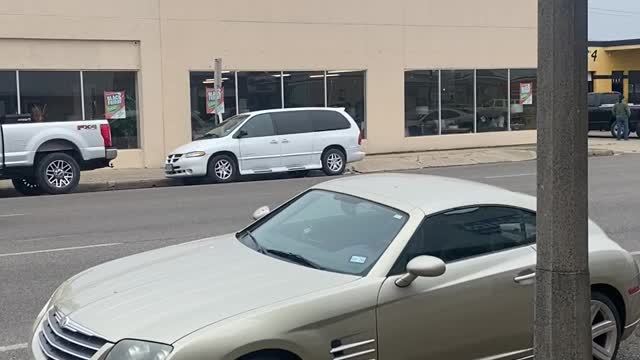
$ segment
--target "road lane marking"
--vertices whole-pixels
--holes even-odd
[[[26,214],[0,214],[0,218],[14,217],[23,216]]]
[[[106,244],[100,244],[74,247],[58,248],[42,250],[29,251],[25,252],[10,253],[0,254],[0,257],[18,256],[23,255],[27,255],[43,253],[56,252],[75,250],[103,247],[107,247],[119,245],[123,243],[108,243]]]
[[[533,176],[537,174],[535,173],[522,173],[520,174],[512,174],[506,175],[488,176],[482,178],[486,179],[490,179],[505,178],[520,177],[529,176]]]
[[[27,343],[20,343],[22,344],[17,344],[5,346],[0,346],[0,353],[3,352],[13,351],[18,350],[25,349],[29,346],[28,345]]]

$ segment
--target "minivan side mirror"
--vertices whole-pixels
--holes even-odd
[[[424,255],[426,256],[419,256],[412,259],[407,265],[407,273],[396,280],[395,284],[399,287],[408,287],[417,277],[437,277],[443,275],[446,270],[446,265],[443,260],[436,257]]]
[[[254,211],[252,217],[254,220],[258,220],[262,218],[270,213],[270,208],[267,206],[262,206]]]
[[[235,137],[238,138],[242,138],[248,135],[247,131],[241,129],[241,130],[238,131]]]

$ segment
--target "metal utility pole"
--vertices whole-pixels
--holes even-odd
[[[222,59],[217,57],[214,61],[214,90],[216,94],[220,94],[220,93],[222,86]],[[216,110],[216,114],[218,118],[218,123],[221,123],[223,119],[221,114],[217,111]]]
[[[538,0],[538,127],[537,194],[538,198],[537,237],[537,253],[534,347],[535,360],[592,360],[592,349],[590,311],[590,293],[588,259],[588,231],[587,227],[588,209],[587,116],[587,0]]]

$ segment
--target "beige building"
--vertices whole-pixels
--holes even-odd
[[[0,0],[0,113],[29,113],[39,121],[110,118],[120,153],[116,167],[160,167],[167,152],[188,141],[214,124],[214,117],[206,111],[205,93],[211,82],[214,57],[223,58],[225,105],[225,117],[244,111],[267,108],[320,105],[346,107],[366,132],[365,146],[368,153],[378,153],[528,143],[535,140],[536,64],[536,0],[401,0],[393,2],[380,0],[181,0],[33,0],[25,1]],[[125,92],[124,113],[104,104],[109,92]]]

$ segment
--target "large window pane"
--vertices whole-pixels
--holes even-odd
[[[324,72],[321,71],[317,72],[284,72],[284,99],[286,108],[307,107],[325,107],[324,92]]]
[[[511,69],[511,76],[511,128],[513,130],[521,130],[536,129],[537,107],[537,69]]]
[[[215,127],[218,121],[217,114],[211,113],[207,114],[207,102],[206,100],[207,88],[214,88],[214,72],[190,72],[190,102],[191,116],[192,138],[195,139],[199,138]],[[222,76],[222,82],[225,112],[223,114],[223,120],[236,115],[235,80],[235,75],[233,72],[223,71]]]
[[[280,72],[238,72],[238,91],[239,113],[262,110],[282,108],[281,85],[281,76]]]
[[[362,131],[366,136],[366,106],[365,91],[366,71],[343,71],[335,70],[327,72],[327,94],[329,107],[344,107],[348,113],[352,116]]]
[[[439,133],[439,99],[438,74],[438,70],[426,70],[422,71],[409,71],[405,72],[405,136],[411,136],[436,135]]]
[[[84,71],[83,76],[85,107],[85,120],[102,119],[108,119],[110,124],[114,146],[120,149],[130,149],[139,147],[138,138],[138,131],[139,117],[137,97],[136,72],[90,71]],[[117,114],[113,114],[112,109],[105,108],[105,98],[113,95],[112,93],[124,94],[124,110]]]
[[[7,114],[17,114],[17,96],[16,75],[16,71],[0,71],[0,117],[1,117]]]
[[[441,70],[441,96],[442,110],[441,118],[442,134],[470,133],[474,131],[473,119],[474,109],[474,70]]]
[[[476,70],[477,99],[477,132],[503,131],[508,130],[508,113],[509,109],[508,98],[508,71],[506,70]]]
[[[32,121],[36,122],[51,121],[65,121],[82,120],[81,105],[80,72],[76,71],[20,71],[20,83],[21,109],[22,113],[31,113]]]

